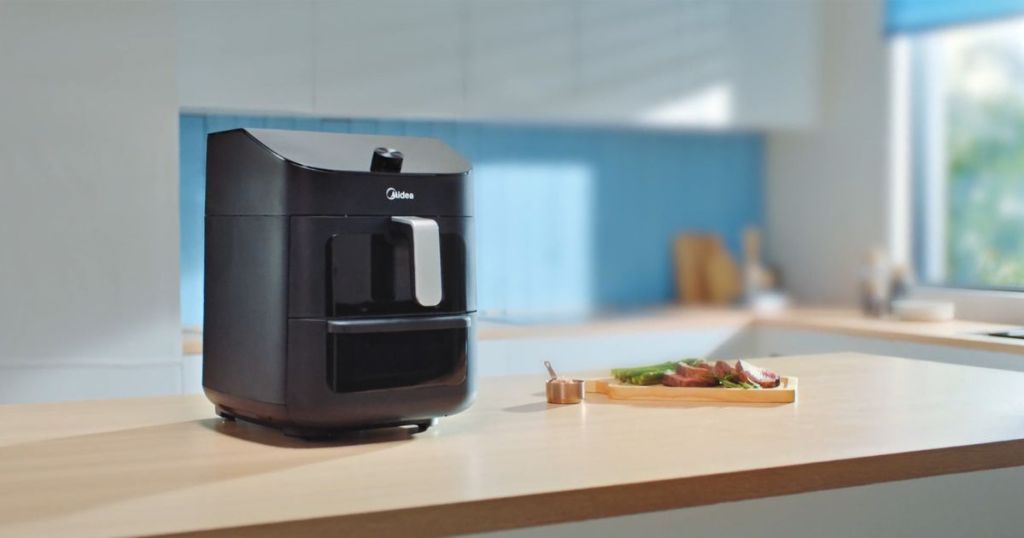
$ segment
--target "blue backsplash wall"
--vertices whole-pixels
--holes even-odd
[[[606,307],[631,307],[669,302],[674,296],[671,250],[672,237],[683,230],[721,233],[736,256],[742,228],[762,223],[762,136],[754,134],[652,131],[625,129],[509,125],[442,121],[383,121],[184,114],[180,119],[182,317],[186,326],[202,324],[203,227],[205,134],[240,127],[251,127],[439,137],[472,162],[476,202],[478,301],[481,312],[513,316],[576,314]]]

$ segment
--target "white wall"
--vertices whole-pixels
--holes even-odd
[[[313,3],[308,1],[248,0],[244,2],[205,1],[175,1],[178,50],[177,80],[180,103],[190,107],[217,110],[229,109],[278,113],[309,114],[313,112],[314,37],[311,28],[315,21]]]
[[[767,257],[781,269],[785,285],[798,302],[815,304],[855,302],[859,272],[869,247],[889,245],[891,224],[888,210],[890,193],[889,56],[883,29],[883,4],[881,0],[823,1],[823,28],[821,32],[821,74],[819,120],[814,128],[768,135],[765,196],[766,202]]]
[[[178,166],[175,17],[172,4],[165,2],[0,2],[0,250],[0,402],[171,392],[180,390],[181,334],[178,307]]]

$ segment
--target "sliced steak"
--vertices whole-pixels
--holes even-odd
[[[712,373],[708,368],[689,366],[681,363],[676,369],[676,373],[684,377],[687,377],[701,379],[715,379]]]
[[[740,360],[736,362],[735,369],[741,382],[747,382],[756,384],[764,388],[773,388],[779,386],[781,379],[777,373],[771,371],[754,365],[745,361]]]
[[[676,373],[672,373],[665,375],[662,381],[663,385],[674,387],[709,387],[713,386],[717,383],[713,378],[695,377],[689,377]]]
[[[736,374],[736,372],[731,364],[725,361],[720,360],[715,362],[711,370],[714,377],[720,379],[728,378]]]

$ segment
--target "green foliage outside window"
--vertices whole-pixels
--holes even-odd
[[[998,34],[970,40],[959,47],[953,47],[947,75],[947,182],[948,223],[946,235],[946,273],[949,284],[977,287],[1024,288],[1024,37]]]

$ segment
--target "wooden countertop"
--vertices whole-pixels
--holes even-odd
[[[1017,326],[960,320],[945,322],[907,322],[890,319],[869,318],[852,309],[820,308],[796,308],[774,313],[756,313],[739,308],[668,307],[646,311],[585,321],[539,324],[517,324],[488,321],[478,322],[478,339],[485,340],[524,338],[583,337],[596,334],[690,330],[725,328],[739,329],[749,326],[775,327],[828,332],[875,338],[882,338],[1007,353],[1024,354],[1024,340],[1019,340],[987,336],[983,333],[1018,328]],[[202,330],[194,327],[184,330],[184,355],[202,355]]]
[[[772,314],[762,314],[755,317],[755,322],[762,326],[800,329],[831,332],[874,338],[881,338],[999,352],[1024,354],[1024,340],[989,336],[986,333],[1018,328],[1018,326],[961,320],[942,322],[910,322],[891,319],[868,318],[853,310],[800,308]]]
[[[746,405],[654,403],[612,404],[598,395],[578,406],[550,406],[543,401],[541,376],[481,379],[477,403],[468,411],[441,421],[434,429],[414,437],[393,429],[332,443],[304,443],[257,426],[220,421],[204,398],[191,396],[68,403],[0,406],[0,536],[83,536],[187,533],[229,534],[242,528],[256,536],[293,535],[303,532],[346,536],[427,535],[493,530],[627,514],[961,472],[1024,465],[1024,373],[866,355],[836,354],[759,360],[760,364],[800,378],[799,401],[791,405]]]
[[[614,333],[645,332],[712,329],[717,328],[741,328],[753,322],[756,318],[750,311],[738,308],[706,307],[666,307],[628,313],[616,314],[581,321],[548,323],[529,323],[521,324],[484,320],[478,322],[478,340],[493,340],[519,338],[576,337]]]
[[[1024,354],[1024,340],[988,336],[986,333],[1018,328],[1017,326],[960,320],[944,322],[909,322],[892,319],[868,318],[856,310],[831,308],[794,308],[772,313],[759,313],[737,308],[691,308],[658,309],[636,314],[585,322],[541,325],[511,325],[489,322],[480,323],[479,336],[481,340],[514,338],[559,337],[573,337],[614,332],[645,332],[675,330],[695,330],[719,328],[741,328],[751,326],[798,329],[957,347],[1007,353]]]

